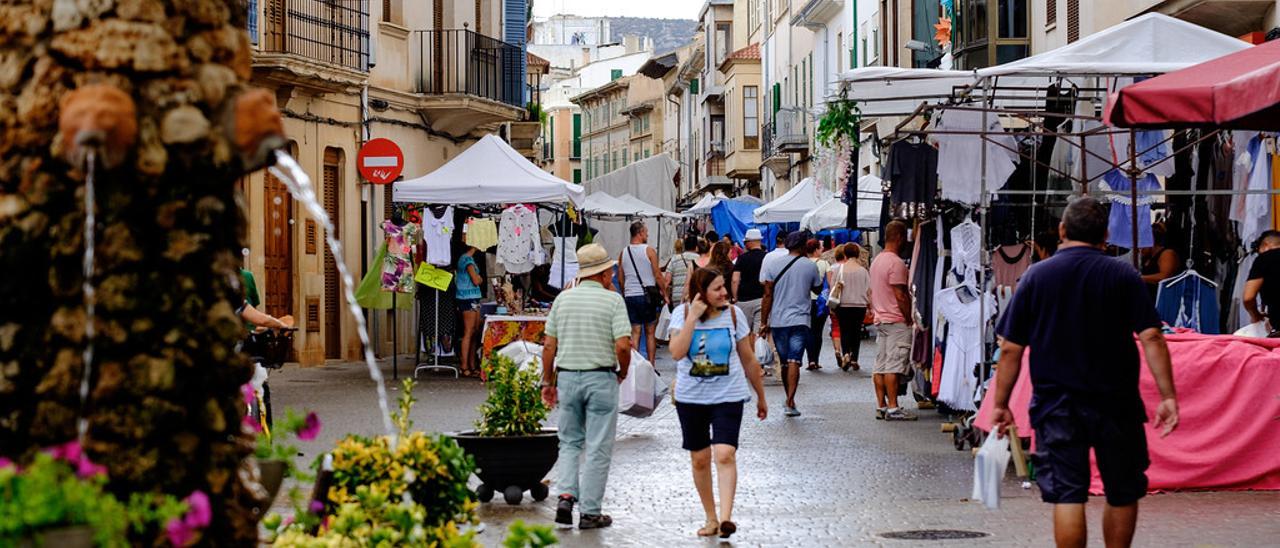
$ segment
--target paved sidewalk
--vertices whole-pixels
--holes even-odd
[[[802,417],[789,419],[781,416],[782,386],[766,386],[771,415],[765,422],[745,418],[738,459],[740,476],[734,517],[740,528],[732,543],[747,546],[1051,546],[1050,506],[1040,503],[1035,486],[1025,491],[1015,479],[1005,481],[1001,510],[991,511],[968,499],[972,478],[971,454],[954,450],[949,436],[940,432],[941,417],[934,411],[920,411],[920,422],[896,423],[875,420],[870,373],[843,373],[829,363],[834,359],[827,345],[821,372],[802,371],[798,402]],[[557,531],[564,546],[695,546],[716,544],[693,536],[703,521],[673,407],[667,402],[650,419],[621,418],[604,510],[615,518],[614,528],[600,531]],[[1143,499],[1137,546],[1276,546],[1280,535],[1280,492],[1163,493]],[[271,382],[277,412],[287,406],[317,410],[325,424],[319,440],[304,445],[307,462],[347,432],[379,434],[374,391],[362,364],[341,364],[307,369],[289,368],[273,374]],[[420,401],[413,416],[418,428],[447,432],[472,427],[485,392],[479,382],[425,373],[415,392]],[[554,495],[545,502],[508,506],[498,497],[479,511],[487,529],[479,538],[488,546],[497,546],[507,525],[516,519],[551,524],[554,513]],[[941,541],[891,540],[884,533],[921,529],[957,529],[988,534],[980,539]],[[1091,544],[1102,546],[1100,527],[1101,499],[1090,503]],[[865,344],[862,363],[871,364],[875,344]],[[660,359],[658,369],[669,376],[671,361]],[[389,361],[382,369],[390,380]]]

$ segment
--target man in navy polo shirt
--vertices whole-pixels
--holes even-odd
[[[1136,525],[1138,502],[1146,493],[1148,484],[1145,472],[1149,464],[1145,430],[1146,412],[1139,391],[1139,356],[1133,337],[1137,334],[1162,398],[1155,410],[1154,425],[1165,437],[1178,425],[1178,412],[1168,349],[1161,328],[1161,321],[1136,270],[1103,254],[1108,228],[1108,209],[1093,198],[1079,198],[1067,208],[1059,228],[1062,244],[1054,256],[1031,267],[1024,275],[997,331],[1002,339],[996,386],[994,423],[1001,434],[1014,421],[1007,404],[1028,347],[1033,388],[1030,416],[1038,447],[1034,460],[1043,501],[1054,504],[1055,539],[1058,546],[1086,546],[1085,505],[1091,480],[1090,449],[1095,451],[1107,499],[1103,520],[1104,538],[1108,547],[1131,545]]]

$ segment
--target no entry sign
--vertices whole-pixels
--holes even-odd
[[[383,138],[376,138],[367,142],[359,151],[357,157],[358,172],[368,181],[375,184],[387,184],[396,180],[403,171],[404,163],[402,151],[393,141]]]

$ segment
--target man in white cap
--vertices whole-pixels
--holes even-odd
[[[589,244],[578,250],[578,285],[560,294],[554,302],[546,322],[543,356],[542,399],[551,408],[559,404],[559,476],[557,484],[561,490],[555,520],[558,525],[572,527],[574,504],[581,500],[579,530],[609,527],[613,520],[601,511],[616,430],[619,384],[627,375],[631,358],[631,328],[624,299],[610,287],[613,268],[617,263],[600,244]],[[578,459],[585,454],[581,467]]]
[[[737,306],[747,315],[748,324],[752,334],[751,341],[754,345],[755,334],[761,322],[760,314],[764,291],[763,285],[759,280],[762,263],[766,255],[762,245],[763,237],[760,230],[752,228],[745,233],[744,240],[747,249],[737,260],[735,264],[732,281],[732,293],[735,297]]]

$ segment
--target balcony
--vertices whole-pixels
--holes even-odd
[[[709,162],[716,158],[724,159],[725,153],[725,147],[723,141],[713,140],[708,143],[708,147],[704,158]]]
[[[725,162],[723,157],[714,157],[707,160],[704,166],[705,172],[705,176],[702,181],[702,188],[704,189],[715,186],[728,186],[732,185],[732,181],[727,177],[725,169]]]
[[[788,153],[800,153],[807,152],[809,148],[809,141],[807,133],[808,127],[808,114],[804,109],[793,107],[787,107],[776,111],[774,118],[774,137],[773,141],[778,151]]]
[[[516,122],[525,119],[525,103],[526,76],[523,64],[525,53],[520,47],[465,29],[414,31],[411,46],[411,70],[417,71],[412,78],[415,92],[423,95],[421,110],[434,129],[451,135],[460,136],[504,122]]]
[[[791,161],[788,154],[778,149],[775,134],[775,124],[771,122],[762,126],[761,131],[761,148],[762,164],[769,169],[777,177],[784,177],[789,173],[791,166]]]
[[[365,4],[330,0],[260,0],[249,3],[254,30],[260,27],[259,51],[255,53],[253,64],[258,76],[283,88],[297,87],[322,93],[352,90],[365,80],[369,67],[369,17]],[[257,24],[257,6],[260,1],[262,6],[262,24]]]

